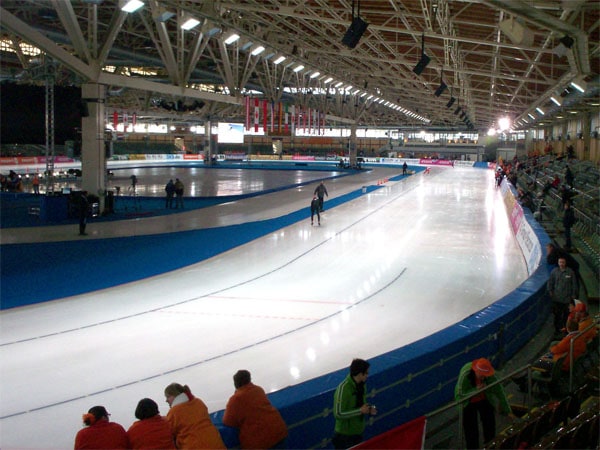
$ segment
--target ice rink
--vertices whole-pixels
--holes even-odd
[[[251,370],[253,381],[270,392],[346,367],[354,357],[371,358],[428,336],[473,314],[513,290],[527,278],[526,264],[512,233],[500,193],[494,186],[493,170],[458,168],[433,168],[430,174],[419,173],[396,182],[390,180],[401,168],[380,168],[325,181],[331,199],[366,186],[381,186],[330,210],[326,202],[320,226],[311,226],[308,218],[200,263],[148,279],[66,299],[1,312],[0,448],[71,448],[83,414],[93,405],[105,405],[113,420],[128,428],[134,420],[134,410],[139,399],[149,396],[158,402],[163,416],[168,410],[162,391],[171,381],[186,384],[214,411],[222,409],[233,390],[232,375],[240,368]],[[243,200],[172,215],[119,222],[96,223],[89,227],[90,239],[172,232],[274,218],[307,207],[317,182]],[[3,243],[77,239],[72,226],[22,230],[3,237]],[[238,175],[221,184],[222,192],[249,189]],[[164,185],[164,172],[156,176],[161,190]],[[253,178],[249,183],[270,183]],[[281,175],[262,173],[261,178]]]

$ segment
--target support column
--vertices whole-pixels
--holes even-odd
[[[205,159],[205,164],[212,165],[212,157],[213,153],[211,133],[211,122],[208,118],[205,123],[204,146],[204,152],[206,160]]]
[[[351,126],[350,142],[349,147],[349,161],[350,167],[356,167],[357,163],[357,155],[356,144],[357,140],[356,136],[357,126],[354,122]]]
[[[105,121],[105,105],[106,89],[104,85],[92,83],[82,84],[82,99],[86,104],[86,113],[82,118],[82,147],[81,151],[82,167],[82,189],[90,194],[99,196],[99,210],[102,214],[104,210],[106,181],[106,162],[104,133]]]

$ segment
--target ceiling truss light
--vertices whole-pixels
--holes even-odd
[[[539,107],[536,107],[536,111],[537,111],[542,115],[544,115],[545,114],[543,110]]]
[[[286,58],[285,56],[281,55],[280,54],[273,62],[273,64],[277,65],[284,61]]]
[[[251,53],[252,56],[256,56],[261,54],[264,50],[265,52],[265,47],[261,45],[259,45],[253,49]]]
[[[561,106],[562,104],[562,102],[554,96],[551,96],[550,99],[553,102],[558,106]]]
[[[297,66],[292,70],[297,73],[304,69],[304,65],[301,64]]]
[[[239,34],[235,33],[231,33],[224,41],[225,45],[229,45],[235,42],[240,39],[240,38]]]
[[[144,6],[144,3],[140,0],[125,0],[121,2],[121,7],[120,5],[121,10],[128,13],[132,13]]]
[[[181,29],[188,31],[200,24],[199,20],[193,17],[189,16],[185,16],[182,18],[181,25]]]
[[[162,7],[159,7],[155,15],[154,14],[154,19],[158,22],[163,23],[174,17],[176,14],[175,12],[169,11]]]
[[[320,74],[320,72],[316,71],[317,72],[313,72],[310,76],[311,79],[313,79],[319,76]]]
[[[587,84],[583,79],[582,77],[579,77],[571,81],[571,86],[572,86],[576,89],[582,93],[584,93],[587,88]]]
[[[533,120],[535,120],[535,116],[534,116],[530,113],[528,113],[528,116]]]

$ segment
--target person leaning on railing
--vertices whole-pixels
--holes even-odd
[[[465,364],[460,371],[455,389],[455,399],[459,404],[459,408],[462,408],[463,426],[467,449],[479,449],[479,437],[478,414],[482,423],[484,442],[490,442],[496,435],[496,427],[495,410],[498,409],[501,413],[514,418],[504,390],[500,383],[494,384],[497,380],[493,366],[487,358],[481,358]],[[463,401],[461,401],[478,390],[482,390],[480,394]]]

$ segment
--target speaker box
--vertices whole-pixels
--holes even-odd
[[[456,99],[455,97],[451,97],[451,98],[448,102],[446,106],[447,108],[451,108],[454,103],[455,103]]]
[[[434,93],[435,96],[438,97],[447,89],[447,85],[442,81],[440,85],[436,90]]]
[[[350,48],[355,48],[366,29],[367,29],[368,23],[364,21],[361,18],[357,17],[353,19],[353,20],[342,40],[343,44]]]
[[[430,61],[430,57],[429,57],[424,53],[423,52],[420,60],[414,68],[413,72],[419,76],[429,63]]]
[[[512,18],[500,22],[499,27],[502,31],[514,44],[527,46],[531,46],[533,42],[533,33],[527,28],[517,21]]]

